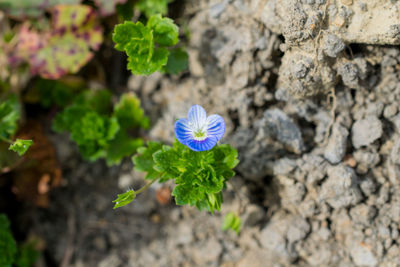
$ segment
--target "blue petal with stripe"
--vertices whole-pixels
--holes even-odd
[[[207,116],[206,118],[206,112],[203,107],[202,107],[199,105],[193,105],[188,112],[188,120],[197,127],[205,123],[206,123]]]
[[[199,141],[192,139],[188,139],[186,144],[191,150],[196,151],[204,151],[212,149],[216,144],[218,140],[213,136],[211,136],[201,141]]]
[[[207,131],[207,135],[216,137],[217,140],[220,140],[223,136],[225,132],[225,124],[224,120],[221,116],[213,114],[208,117],[207,118],[207,124],[208,126]]]
[[[188,119],[179,119],[175,124],[175,131],[178,141],[184,145],[186,145],[187,140],[192,139],[193,139],[192,129],[190,128]]]

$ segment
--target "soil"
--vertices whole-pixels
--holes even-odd
[[[52,135],[65,180],[62,187],[51,190],[49,207],[45,209],[30,207],[22,217],[19,228],[41,238],[46,248],[40,262],[41,266],[225,266],[400,266],[400,112],[400,2],[377,0],[364,1],[344,0],[192,0],[185,3],[180,19],[186,22],[189,33],[189,71],[177,77],[155,74],[148,77],[130,77],[128,89],[137,93],[153,125],[148,137],[171,143],[175,135],[172,126],[176,118],[184,117],[190,105],[200,104],[210,113],[218,113],[226,119],[227,131],[223,141],[239,149],[240,163],[232,183],[225,192],[222,212],[213,215],[188,207],[176,207],[173,200],[165,205],[157,201],[156,193],[162,186],[154,185],[131,205],[114,211],[111,201],[120,193],[129,188],[137,188],[143,184],[143,176],[132,171],[132,165],[128,159],[121,166],[108,168],[103,161],[89,163],[81,160],[75,147],[66,136]],[[223,216],[230,211],[236,211],[240,206],[244,207],[242,215],[243,227],[240,235],[220,230]]]

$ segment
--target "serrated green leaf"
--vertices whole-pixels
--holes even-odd
[[[172,193],[172,194],[175,198],[176,204],[179,205],[192,205],[190,206],[196,205],[196,203],[204,199],[205,198],[205,194],[204,190],[200,187],[196,186],[192,186],[188,184],[184,184],[180,185],[177,185],[174,189]]]
[[[153,168],[157,171],[161,173],[161,177],[160,181],[162,182],[167,180],[172,179],[179,177],[180,173],[179,168],[180,157],[178,153],[172,148],[167,146],[163,146],[161,150],[158,151],[153,154],[154,163],[155,163]]]
[[[156,43],[162,46],[173,46],[177,44],[179,40],[178,38],[179,34],[179,30],[178,26],[174,24],[173,20],[169,18],[164,18],[159,14],[157,15],[152,15],[148,21],[146,26],[153,30],[154,40]]]
[[[168,56],[168,61],[164,69],[167,73],[172,74],[177,74],[187,69],[188,67],[188,54],[183,49],[179,48],[170,51],[169,58]]]
[[[156,47],[159,46],[170,46],[175,45],[178,41],[178,27],[169,18],[162,18],[160,14],[159,16],[152,16],[145,27],[140,21],[135,23],[127,21],[114,27],[113,40],[116,43],[115,48],[120,51],[124,51],[128,57],[128,63],[127,67],[135,75],[149,75],[157,71],[162,70],[168,61],[169,51],[164,47]]]
[[[14,263],[17,252],[17,245],[15,240],[11,232],[10,228],[10,224],[8,219],[5,214],[0,214],[0,266],[6,266],[4,267],[10,266]]]
[[[0,137],[2,138],[9,139],[16,133],[17,129],[17,124],[20,117],[20,105],[18,100],[16,96],[15,95],[11,95],[8,99],[4,100],[0,103]]]
[[[241,220],[239,216],[232,212],[229,212],[225,217],[223,222],[222,229],[223,230],[225,231],[230,229],[236,232],[238,235],[241,229]]]
[[[115,200],[111,202],[115,203],[114,208],[115,209],[122,207],[129,204],[130,203],[135,199],[136,195],[136,193],[132,189],[122,194],[118,194],[118,196],[116,200]]]
[[[31,140],[27,140],[17,139],[14,143],[10,145],[9,150],[11,150],[18,153],[19,157],[20,156],[24,155],[31,145],[33,145],[33,141]]]
[[[149,127],[149,119],[144,115],[144,111],[140,106],[140,100],[132,93],[128,93],[121,96],[120,101],[114,107],[114,115],[118,120],[119,125],[120,124],[121,128],[127,129],[136,127],[140,127],[146,129]]]
[[[126,45],[130,42],[132,38],[137,38],[142,35],[140,31],[141,25],[144,27],[142,23],[138,22],[136,24],[130,21],[126,21],[122,24],[119,24],[114,27],[114,31],[113,34],[112,39],[115,44],[115,49],[119,50],[120,51],[124,51]]]
[[[154,167],[155,163],[153,158],[153,154],[162,149],[162,144],[157,142],[148,142],[147,147],[142,147],[138,149],[138,154],[134,156],[133,156],[132,160],[135,166],[135,170],[143,172],[147,172],[146,177],[144,178],[152,180],[159,177],[160,176],[160,172],[155,170]]]

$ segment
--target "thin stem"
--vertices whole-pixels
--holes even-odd
[[[14,143],[12,141],[12,140],[9,139],[4,137],[0,136],[0,140],[1,140],[10,144]]]
[[[138,190],[136,191],[135,192],[136,195],[148,189],[153,183],[159,179],[160,178],[157,178],[148,183],[144,186]]]

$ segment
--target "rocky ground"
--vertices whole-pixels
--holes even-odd
[[[150,133],[151,138],[171,142],[174,136],[172,125],[176,118],[183,117],[192,104],[202,104],[209,112],[221,114],[226,120],[227,132],[223,141],[239,149],[240,161],[232,187],[225,191],[225,202],[221,214],[211,215],[192,208],[158,204],[155,195],[156,185],[148,192],[139,196],[135,203],[115,211],[111,202],[118,193],[130,187],[137,188],[143,183],[141,175],[132,172],[132,164],[128,161],[119,167],[107,168],[103,162],[89,164],[79,160],[78,153],[70,143],[56,142],[57,152],[62,163],[65,183],[63,187],[52,191],[52,206],[35,217],[31,232],[44,237],[48,247],[44,259],[57,265],[61,263],[76,266],[320,266],[400,266],[400,111],[400,2],[377,0],[362,1],[348,0],[225,0],[221,1],[193,0],[186,2],[183,15],[190,33],[189,47],[190,61],[189,71],[179,77],[163,77],[160,73],[147,77],[131,77],[128,87],[139,95],[154,125]],[[223,214],[237,209],[244,206],[242,217],[244,225],[240,236],[220,230]]]

